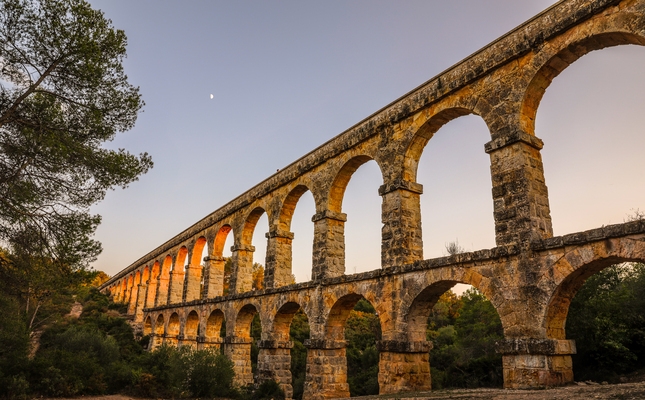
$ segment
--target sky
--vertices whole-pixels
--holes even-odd
[[[91,210],[103,217],[95,236],[105,249],[93,266],[112,276],[177,234],[300,157],[555,3],[551,0],[301,1],[237,1],[89,0],[129,37],[124,67],[131,83],[139,87],[146,104],[133,130],[120,134],[105,147],[127,149],[133,153],[149,152],[156,166],[126,189],[113,190]],[[637,209],[645,211],[644,158],[645,140],[645,47],[623,46],[589,53],[565,70],[546,91],[536,118],[536,135],[546,143],[542,151],[555,236],[622,222]],[[457,241],[467,251],[495,247],[489,157],[483,149],[491,134],[479,116],[464,116],[444,125],[426,147],[419,165],[418,182],[424,185],[421,207],[425,259],[444,256],[446,243]],[[380,268],[380,173],[374,161],[361,166],[349,182],[342,209],[346,214],[346,274]],[[292,221],[294,273],[298,282],[310,280],[314,205],[309,192],[299,201]],[[255,261],[263,263],[269,222],[264,215],[254,231]]]

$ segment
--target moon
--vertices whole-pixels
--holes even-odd
[[[213,99],[214,98],[213,94],[210,94],[210,99]]]

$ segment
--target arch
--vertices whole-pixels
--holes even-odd
[[[153,332],[152,321],[151,317],[149,316],[146,317],[143,327],[143,335],[149,335]]]
[[[371,301],[361,294],[355,293],[349,293],[337,299],[336,301],[330,310],[325,325],[325,338],[336,341],[343,341],[345,338],[345,324],[356,304],[362,299],[364,299],[374,306],[374,305]],[[380,316],[378,316],[379,324],[382,324]]]
[[[572,300],[588,278],[609,266],[625,262],[634,262],[645,263],[645,243],[640,240],[635,240],[628,238],[611,239],[597,245],[592,244],[565,254],[553,265],[554,276],[559,278],[548,302],[543,326],[549,339],[566,339],[566,321],[570,305]]]
[[[224,224],[218,231],[214,239],[213,254],[214,257],[223,257],[224,246],[226,242],[229,232],[231,232],[232,228],[229,224]]]
[[[225,324],[225,317],[223,312],[219,309],[214,309],[210,314],[206,322],[205,336],[209,340],[217,339],[221,337],[220,333],[222,329],[223,324]]]
[[[205,237],[202,236],[198,238],[193,247],[191,255],[190,265],[196,266],[200,266],[202,263],[202,254],[205,244],[206,246],[207,241]]]
[[[252,304],[247,304],[242,307],[238,313],[235,324],[235,336],[242,338],[250,338],[251,323],[252,323],[254,317],[258,312],[256,306]]]
[[[291,324],[296,313],[301,310],[306,313],[302,307],[297,302],[289,301],[282,305],[278,310],[273,321],[272,334],[276,340],[285,341],[290,340],[290,330]]]
[[[383,171],[380,164],[376,160],[369,156],[365,155],[360,155],[352,158],[344,164],[342,168],[338,171],[330,189],[328,201],[328,209],[331,211],[340,213],[342,210],[342,204],[345,191],[350,180],[355,171],[366,162],[374,160],[377,164],[381,173],[381,177],[383,177]]]
[[[535,120],[540,103],[546,90],[553,80],[557,76],[570,65],[589,52],[613,46],[630,44],[645,45],[645,37],[637,35],[631,32],[623,31],[613,28],[608,28],[613,30],[597,33],[566,43],[564,47],[548,56],[536,57],[538,61],[547,60],[537,67],[537,71],[528,85],[521,104],[519,127],[527,134],[535,135]],[[604,28],[612,24],[602,24]],[[550,47],[545,51],[553,51]],[[619,15],[613,18],[620,19]]]
[[[280,211],[278,223],[278,229],[285,231],[289,231],[291,228],[291,223],[293,215],[295,211],[296,206],[302,195],[311,190],[305,185],[300,184],[293,189],[291,191],[284,200]]]
[[[426,332],[428,323],[428,319],[434,306],[442,295],[456,285],[459,282],[453,281],[441,281],[428,286],[419,293],[414,299],[410,305],[408,311],[403,318],[406,323],[407,329],[408,340],[413,341],[426,341]]]
[[[161,312],[157,317],[156,322],[155,320],[154,331],[155,335],[160,336],[164,335],[165,329],[165,325],[164,316]]]
[[[240,241],[241,245],[251,245],[255,228],[258,221],[266,211],[261,207],[256,207],[251,211],[246,219],[242,229]]]
[[[197,311],[193,310],[187,315],[184,330],[184,335],[194,338],[198,336],[199,332],[199,322],[200,324],[199,317]]]
[[[146,265],[143,270],[141,281],[142,284],[147,284],[150,279],[150,269],[148,265]]]
[[[411,182],[417,182],[417,174],[419,162],[425,147],[430,140],[441,127],[451,121],[459,117],[471,114],[479,115],[472,110],[462,107],[452,107],[440,111],[428,119],[416,132],[410,141],[405,151],[403,171],[403,180]]]
[[[175,313],[172,313],[168,321],[168,325],[166,329],[166,334],[170,336],[176,336],[180,334],[180,321],[179,316],[177,312],[173,312]]]
[[[179,266],[183,271],[183,268],[186,264],[188,252],[188,250],[186,246],[182,246],[178,251],[174,265],[175,267]],[[173,269],[174,271],[174,266]]]

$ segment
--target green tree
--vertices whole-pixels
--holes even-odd
[[[24,252],[63,261],[69,266],[85,266],[97,256],[101,247],[92,237],[101,216],[89,214],[89,207],[103,198],[107,190],[116,186],[125,187],[153,165],[147,153],[135,156],[122,149],[110,150],[104,147],[119,132],[131,129],[143,104],[138,89],[128,82],[122,66],[127,41],[124,32],[113,28],[102,12],[93,9],[83,0],[5,0],[0,3],[0,240],[7,244],[12,252],[19,248]]]

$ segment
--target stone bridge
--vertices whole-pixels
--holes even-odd
[[[500,315],[506,339],[497,348],[503,355],[504,383],[506,388],[530,388],[564,384],[573,381],[571,354],[575,354],[575,342],[566,338],[565,325],[570,301],[587,278],[610,264],[628,261],[645,262],[645,221],[636,221],[553,238],[547,189],[540,152],[544,144],[534,133],[534,121],[541,98],[554,77],[586,53],[610,46],[645,43],[645,0],[563,0],[494,42],[334,138],[231,201],[116,274],[100,288],[128,306],[128,311],[154,342],[203,347],[220,347],[233,359],[238,383],[253,382],[250,364],[250,323],[258,313],[263,327],[258,366],[258,379],[275,379],[291,394],[289,325],[298,309],[307,315],[311,331],[307,346],[305,398],[348,397],[344,334],[344,326],[350,311],[362,297],[376,308],[382,331],[378,382],[381,394],[430,389],[429,351],[432,346],[425,334],[428,316],[439,296],[457,283],[471,284],[488,297]],[[416,182],[417,165],[426,145],[444,124],[463,115],[476,114],[486,122],[491,138],[483,150],[489,153],[496,247],[424,261],[420,209],[421,185]],[[369,160],[376,160],[382,174],[382,233],[381,268],[372,272],[345,275],[343,194],[355,170]],[[292,216],[302,194],[311,191],[316,209],[310,282],[291,284]],[[266,212],[269,221],[264,290],[252,290],[253,247],[251,241],[257,221]],[[234,237],[229,293],[224,295],[224,244],[228,235]],[[205,246],[210,256],[201,259]],[[224,323],[226,336],[219,337]]]

